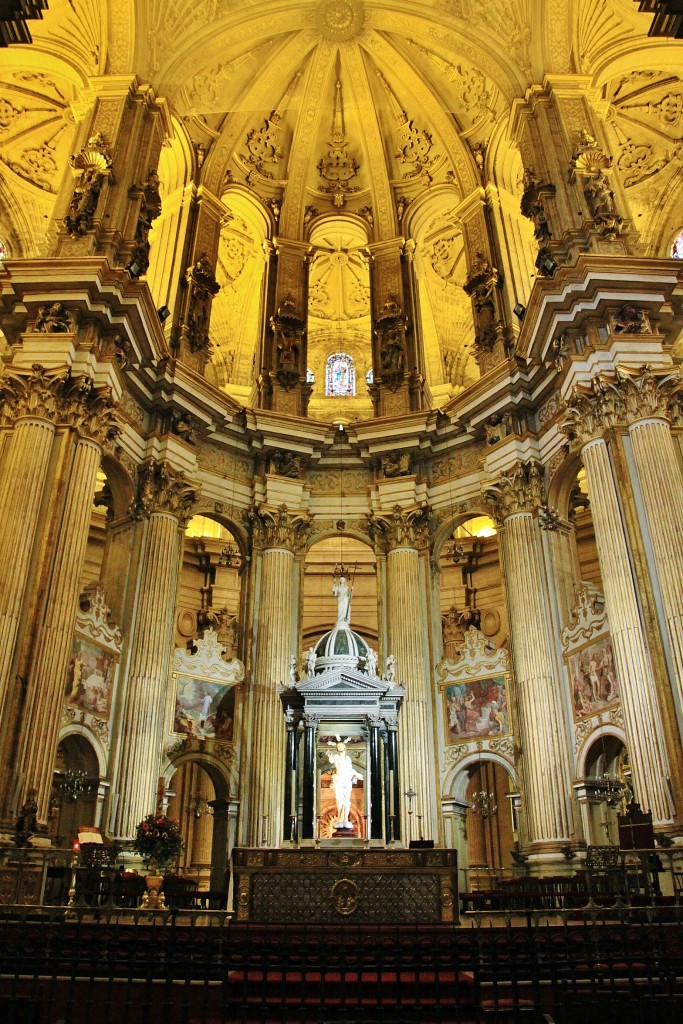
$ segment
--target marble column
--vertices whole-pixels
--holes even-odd
[[[82,570],[86,552],[97,473],[101,463],[102,444],[119,434],[109,389],[97,389],[80,380],[69,383],[65,389],[62,414],[74,427],[79,436],[74,448],[61,516],[50,566],[49,586],[30,664],[19,746],[18,770],[23,780],[23,793],[30,787],[36,791],[38,823],[46,825],[48,820],[55,758],[61,722],[65,682],[73,644],[73,631],[82,583]]]
[[[114,787],[118,797],[114,822],[114,834],[119,837],[132,837],[141,818],[155,810],[169,673],[169,661],[182,543],[180,530],[190,512],[195,493],[182,474],[173,470],[165,463],[150,460],[142,466],[136,514],[145,519],[137,599],[134,616],[128,674],[124,681],[125,695],[119,731],[121,739]]]
[[[316,839],[316,739],[318,723],[318,717],[307,715],[304,719],[304,756],[302,790],[302,839]]]
[[[406,695],[401,712],[398,762],[401,784],[399,816],[403,832],[401,838],[405,845],[414,837],[405,834],[408,820],[405,790],[411,788],[416,794],[413,805],[416,817],[421,816],[423,833],[427,839],[438,839],[435,805],[435,779],[439,777],[436,773],[432,713],[433,704],[426,624],[426,594],[419,552],[428,548],[427,513],[422,509],[405,512],[397,505],[391,515],[373,518],[372,525],[375,538],[386,551],[388,640],[387,651],[395,656],[396,680],[406,687]]]
[[[369,838],[382,840],[383,818],[382,795],[382,762],[380,736],[380,730],[381,720],[372,718],[368,723],[370,736],[370,807]]]
[[[619,680],[625,728],[631,763],[634,793],[643,810],[651,810],[655,825],[670,822],[673,815],[666,744],[657,692],[657,685],[641,617],[637,592],[614,472],[607,443],[602,436],[604,430],[614,425],[621,417],[621,400],[617,392],[598,381],[589,389],[575,388],[568,403],[568,421],[564,428],[573,443],[580,448],[585,470],[615,663]]]
[[[546,575],[536,510],[543,502],[541,469],[535,462],[527,462],[516,466],[486,490],[495,519],[505,527],[500,535],[504,568],[514,662],[515,689],[517,701],[519,743],[522,749],[522,764],[528,841],[538,854],[553,853],[570,839],[573,829],[569,798],[571,783],[568,742],[562,709],[562,685],[552,653],[553,648]]]
[[[0,398],[2,402],[4,423],[15,424],[3,464],[0,479],[0,718],[3,714],[9,686],[22,603],[39,520],[41,503],[48,471],[65,378],[63,374],[49,374],[36,365],[31,373],[7,372],[0,382]],[[21,523],[21,538],[17,536],[16,523]]]
[[[254,543],[261,551],[260,584],[255,614],[258,629],[254,655],[251,700],[250,753],[244,787],[245,799],[248,803],[244,843],[249,846],[279,846],[284,839],[287,823],[283,820],[286,729],[278,688],[289,681],[290,658],[294,653],[293,613],[294,599],[294,559],[296,551],[310,525],[308,517],[290,514],[284,505],[274,512],[259,508],[252,517]]]

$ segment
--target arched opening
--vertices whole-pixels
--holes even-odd
[[[355,630],[375,648],[378,642],[377,559],[370,545],[350,536],[341,534],[335,537],[327,537],[311,545],[306,555],[304,565],[302,634],[302,649],[306,649],[317,641],[323,633],[335,624],[337,603],[332,591],[333,578],[336,567],[342,565],[347,568],[352,589],[351,614],[351,628]]]
[[[493,521],[488,515],[475,515],[450,530],[438,557],[440,573],[440,604],[442,624],[444,657],[453,658],[457,644],[462,641],[466,629],[471,626],[481,630],[497,647],[505,646],[508,635],[497,532]]]
[[[513,863],[512,852],[515,846],[516,829],[512,796],[513,791],[512,780],[504,767],[497,762],[480,757],[469,769],[465,798],[470,805],[466,814],[467,845],[469,868],[469,883],[472,890],[495,888],[498,881],[502,878],[510,876]]]
[[[224,903],[229,880],[228,876],[230,809],[228,785],[221,769],[212,760],[192,755],[182,760],[167,782],[168,816],[179,823],[184,846],[176,868],[180,876],[195,883],[197,889],[212,892],[217,903]]]
[[[215,630],[219,641],[226,649],[226,659],[238,656],[241,634],[239,621],[240,609],[241,575],[244,562],[236,536],[222,523],[213,517],[197,515],[190,519],[186,528],[176,614],[176,646],[181,647],[191,643],[207,629]]]
[[[81,826],[99,826],[98,790],[100,781],[98,759],[94,748],[86,738],[79,734],[69,734],[62,739],[58,746],[55,761],[49,828],[54,846],[68,848],[72,846]]]
[[[588,842],[597,845],[619,845],[618,824],[618,814],[624,813],[632,798],[631,773],[628,751],[618,736],[604,732],[593,741],[587,751],[585,759],[584,776],[586,798]]]

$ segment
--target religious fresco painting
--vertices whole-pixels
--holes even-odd
[[[117,659],[113,653],[82,637],[74,636],[72,652],[68,668],[65,689],[65,699],[67,703],[105,718],[109,716],[112,691]]]
[[[506,679],[504,673],[484,678],[455,683],[446,687],[444,691],[444,704],[446,739],[447,744],[458,743],[471,738],[478,738],[506,734],[510,731]]]
[[[604,637],[569,656],[568,661],[572,692],[572,705],[575,719],[581,719],[594,714],[606,706],[618,702],[620,698],[620,690],[613,658],[612,642],[610,637]]]
[[[173,732],[201,739],[213,738],[229,742],[233,741],[235,709],[235,686],[218,683],[187,675],[177,675]]]

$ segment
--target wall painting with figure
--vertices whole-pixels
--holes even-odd
[[[117,658],[113,653],[80,636],[74,636],[71,656],[68,668],[65,689],[65,699],[68,704],[78,707],[98,716],[108,718],[110,710],[112,689],[115,676]]]
[[[611,637],[607,636],[596,641],[568,657],[568,662],[572,691],[572,703],[575,720],[595,714],[603,708],[620,700],[620,690],[614,662]]]
[[[463,742],[464,740],[506,734],[510,732],[506,680],[504,673],[483,678],[454,683],[444,688],[444,717],[446,733],[446,743],[451,744]]]
[[[202,739],[213,738],[227,742],[232,742],[234,734],[235,700],[235,686],[222,684],[192,676],[177,674],[176,681],[175,706],[173,728],[174,732]]]

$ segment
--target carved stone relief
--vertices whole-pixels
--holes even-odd
[[[81,151],[71,159],[71,166],[77,176],[77,180],[64,223],[68,235],[83,235],[92,229],[100,195],[105,179],[109,175],[112,165],[112,158],[107,141],[101,133],[97,132],[88,141]]]
[[[209,332],[209,327],[212,297],[221,289],[214,275],[214,270],[207,252],[203,251],[194,266],[187,272],[187,279],[190,289],[187,319],[187,331],[190,347],[193,352],[204,352],[208,354],[210,349]]]

